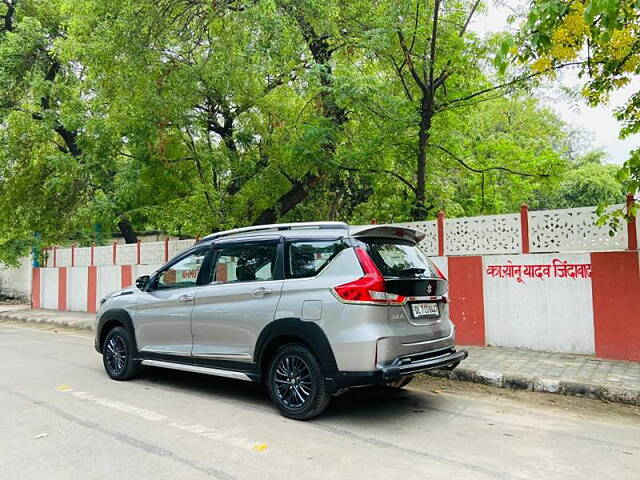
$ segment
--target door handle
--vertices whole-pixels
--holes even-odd
[[[193,301],[194,297],[190,295],[182,295],[177,298],[177,302],[182,303],[187,303]]]
[[[262,287],[259,287],[252,292],[253,297],[261,297],[272,294],[273,290]]]

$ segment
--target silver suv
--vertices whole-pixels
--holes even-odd
[[[468,354],[454,347],[455,328],[448,316],[447,280],[415,245],[425,235],[415,230],[386,225],[351,226],[338,222],[320,222],[270,225],[237,229],[210,235],[166,264],[152,275],[138,278],[135,286],[119,290],[101,300],[94,347],[101,353],[108,376],[119,381],[131,378],[141,364],[266,383],[271,399],[284,416],[301,420],[317,416],[325,409],[331,396],[357,386],[380,384],[401,387],[407,384],[414,374],[437,368],[455,368]]]

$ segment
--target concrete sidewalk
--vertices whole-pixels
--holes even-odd
[[[433,375],[503,388],[523,389],[533,391],[592,397],[611,402],[640,405],[640,362],[615,361],[598,359],[592,356],[544,352],[502,347],[460,347],[469,350],[469,357],[453,371],[435,371]]]
[[[67,328],[71,328],[85,330],[93,330],[95,322],[95,314],[82,312],[63,312],[55,310],[37,309],[31,309],[29,305],[0,305],[0,322],[4,320],[10,320],[28,323],[37,323],[53,325]]]
[[[500,347],[463,347],[469,351],[469,357],[454,371],[434,371],[432,375],[458,380],[474,382],[502,388],[524,389],[532,391],[592,397],[611,402],[640,405],[640,362],[630,362],[603,360],[590,356],[542,352]],[[16,306],[0,305],[0,321],[9,320],[31,323],[40,323],[75,329],[93,330],[95,322],[95,315],[88,313],[30,309],[28,305]]]

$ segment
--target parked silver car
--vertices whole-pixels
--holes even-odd
[[[384,225],[352,226],[338,222],[321,222],[271,225],[238,229],[212,234],[167,263],[153,275],[137,278],[136,285],[113,293],[101,300],[95,339],[96,350],[103,354],[104,367],[111,379],[129,380],[141,364],[266,383],[274,405],[287,417],[303,420],[317,416],[325,409],[331,396],[356,386],[383,384],[400,387],[409,382],[414,374],[437,368],[455,368],[468,354],[454,347],[455,328],[448,316],[447,281],[415,245],[424,235],[412,229]]]

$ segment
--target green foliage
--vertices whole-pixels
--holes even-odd
[[[576,1],[554,0],[534,0],[519,38],[506,41],[517,46],[498,56],[496,63],[504,68],[508,61],[508,57],[513,57],[519,64],[528,63],[537,73],[550,72],[568,63],[579,65],[580,75],[584,80],[583,94],[590,104],[594,105],[606,103],[611,93],[628,85],[633,77],[640,73],[640,24],[638,20],[639,6],[637,0],[586,0]],[[615,115],[622,125],[620,133],[621,139],[640,132],[640,92],[634,92],[625,105],[616,111]],[[617,180],[623,183],[627,192],[637,195],[640,185],[640,150],[635,149],[617,175]],[[609,221],[613,229],[617,227],[616,215],[625,215],[628,219],[635,212],[635,207],[629,211],[620,210],[616,214],[603,217],[603,222]]]
[[[191,0],[14,0],[0,4],[0,260],[10,262],[28,251],[36,233],[43,244],[99,241],[96,227],[108,234],[128,223],[137,231],[156,230],[172,235],[191,236],[259,221],[335,219],[366,223],[432,217],[441,208],[450,216],[514,211],[520,203],[575,206],[592,199],[612,199],[613,184],[600,165],[586,168],[578,178],[573,152],[587,147],[572,144],[567,125],[526,95],[528,86],[521,79],[502,75],[491,66],[496,49],[508,54],[513,44],[499,48],[505,34],[482,39],[462,27],[481,5],[469,0],[442,3],[414,1],[229,0],[218,2]]]

